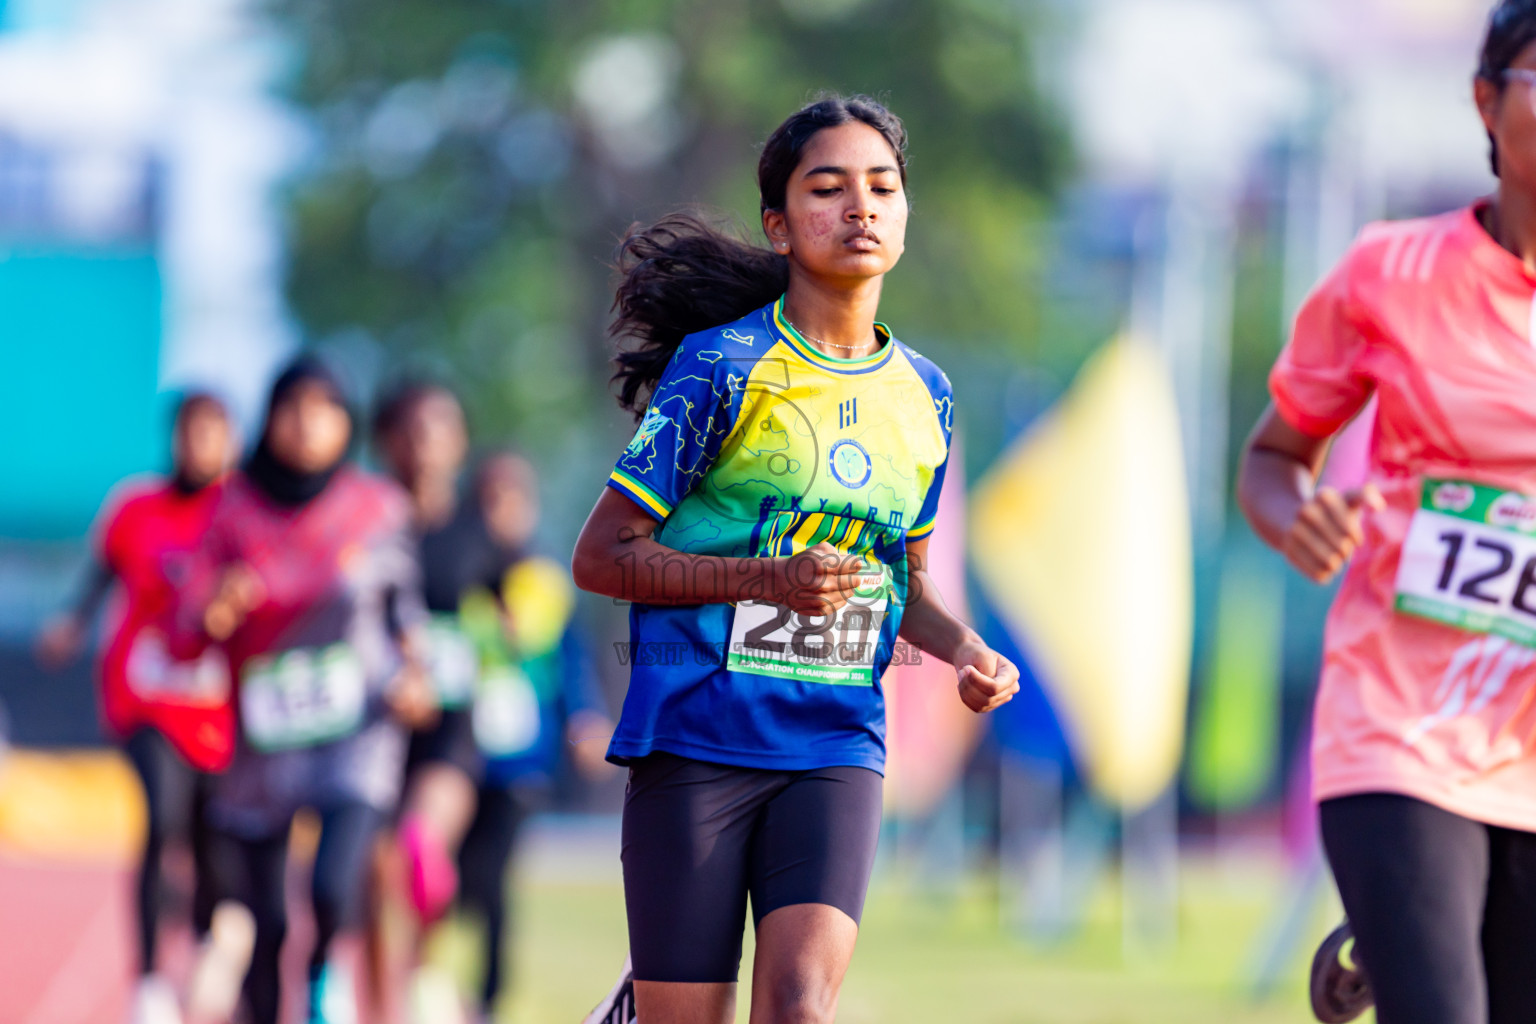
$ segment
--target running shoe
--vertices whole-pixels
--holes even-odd
[[[309,1007],[308,1024],[358,1024],[359,1020],[355,985],[349,972],[340,966],[328,962],[318,968],[311,966],[309,976]]]
[[[444,969],[426,963],[415,971],[411,980],[409,997],[410,1007],[410,1019],[413,1024],[467,1024],[466,1012],[454,980]]]
[[[241,903],[226,900],[218,903],[213,912],[209,933],[200,946],[188,989],[187,1018],[189,1024],[218,1024],[229,1021],[237,1009],[244,978],[250,963],[255,937],[255,923],[250,911]]]
[[[458,882],[457,871],[446,845],[418,817],[412,816],[403,821],[400,830],[400,839],[408,864],[412,905],[423,922],[429,924],[439,919],[449,908],[457,890]]]
[[[1312,963],[1310,983],[1310,996],[1314,1016],[1324,1024],[1344,1024],[1361,1016],[1374,1002],[1362,960],[1356,950],[1351,925],[1346,921],[1327,936],[1317,950]]]
[[[181,1024],[181,1017],[175,992],[168,980],[158,974],[150,974],[142,977],[135,988],[130,1017],[131,1024]]]
[[[632,1024],[636,1021],[633,971],[630,957],[627,953],[618,980],[610,992],[584,1020],[582,1024]]]

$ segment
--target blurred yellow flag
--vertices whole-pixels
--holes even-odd
[[[1086,363],[1067,395],[1001,457],[971,495],[970,552],[979,583],[1006,626],[1026,644],[1088,782],[1102,797],[1127,810],[1144,807],[1166,789],[1178,769],[1182,754],[1192,639],[1192,569],[1191,532],[1178,416],[1169,375],[1159,354],[1141,341],[1123,337],[1107,344]]]

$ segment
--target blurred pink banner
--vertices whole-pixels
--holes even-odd
[[[978,740],[981,719],[964,707],[958,696],[954,668],[926,653],[918,664],[894,665],[884,676],[887,711],[888,760],[885,791],[887,812],[906,818],[922,817],[932,810],[958,780]],[[928,573],[948,607],[963,619],[969,620],[965,589],[965,559],[966,487],[961,440],[957,431],[952,440],[946,478],[928,551]]]

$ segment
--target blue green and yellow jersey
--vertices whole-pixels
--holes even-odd
[[[931,532],[948,456],[952,416],[952,388],[941,370],[876,324],[883,345],[868,357],[840,360],[814,349],[784,317],[781,300],[736,322],[686,337],[667,366],[636,433],[607,482],[661,522],[653,537],[665,547],[689,553],[740,557],[793,555],[825,541],[869,566],[857,596],[835,614],[806,616],[769,603],[631,607],[630,686],[608,756],[621,763],[657,750],[706,761],[790,771],[845,764],[884,770],[884,709],[880,678],[891,659],[908,589],[906,544]],[[626,566],[626,571],[661,574],[687,571],[680,563]]]

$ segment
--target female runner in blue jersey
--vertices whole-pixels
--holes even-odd
[[[631,603],[630,687],[608,756],[631,769],[623,820],[622,858],[638,1020],[671,1024],[722,1024],[732,1019],[748,897],[756,926],[752,1022],[830,1022],[855,942],[879,829],[884,748],[883,675],[898,642],[954,664],[963,701],[979,714],[1007,702],[1018,689],[1018,672],[949,611],[922,568],[948,455],[953,400],[946,376],[875,320],[883,279],[902,254],[906,222],[905,132],[899,120],[873,99],[832,97],[813,103],[787,119],[767,140],[758,168],[763,223],[772,251],[744,244],[690,217],[674,216],[625,239],[615,332],[639,343],[618,357],[622,404],[643,417],[578,540],[572,567],[579,587]]]

